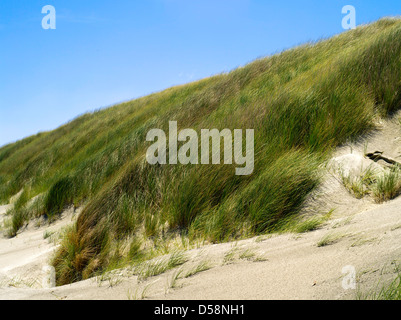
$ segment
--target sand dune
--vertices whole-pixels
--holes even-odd
[[[38,228],[30,227],[13,239],[0,239],[0,299],[208,299],[355,299],[358,294],[368,292],[380,282],[392,279],[395,275],[397,262],[401,256],[401,198],[377,205],[368,197],[358,200],[349,194],[334,175],[328,173],[317,200],[310,203],[310,212],[318,210],[323,213],[331,209],[335,210],[330,220],[317,230],[306,233],[263,236],[231,243],[209,245],[188,251],[189,261],[180,267],[181,276],[176,277],[178,268],[164,274],[141,281],[127,269],[118,270],[101,279],[95,278],[65,286],[48,289],[40,288],[42,266],[46,264],[49,257],[56,245],[43,238],[44,230],[55,231],[69,224],[74,217],[71,213],[53,225]],[[380,124],[380,130],[359,143],[339,148],[333,158],[345,156],[350,166],[356,163],[350,159],[362,157],[365,149],[382,151],[394,159],[400,159],[401,145],[398,122],[391,120]],[[344,287],[344,280],[347,274],[342,272],[347,265],[355,268],[357,288]],[[207,261],[211,268],[186,278],[181,275],[203,261]],[[1,206],[0,212],[3,216],[7,207]]]

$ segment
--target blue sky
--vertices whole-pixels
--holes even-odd
[[[275,53],[302,43],[328,37],[343,31],[341,24],[343,16],[341,10],[344,5],[353,5],[356,10],[357,25],[374,21],[385,16],[401,15],[401,0],[372,1],[368,0],[308,0],[304,1],[286,0],[277,1],[247,0],[130,0],[107,1],[103,0],[0,0],[0,146],[41,131],[51,130],[85,112],[128,100],[173,86],[234,69],[257,58]],[[56,8],[56,30],[46,30],[42,29],[42,8],[47,4]]]

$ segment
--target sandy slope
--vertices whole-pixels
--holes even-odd
[[[168,283],[174,275],[174,270],[140,283],[136,277],[123,274],[116,274],[102,282],[92,279],[71,285],[50,289],[29,289],[7,288],[0,289],[0,299],[118,299],[139,298],[147,286],[146,298],[161,299],[354,299],[358,290],[343,289],[342,282],[345,275],[341,272],[344,266],[355,266],[360,293],[374,287],[379,280],[392,278],[394,269],[392,262],[401,258],[401,198],[382,206],[376,205],[371,209],[352,216],[333,220],[320,230],[300,235],[285,234],[266,239],[260,237],[233,243],[213,245],[187,252],[196,260],[209,259],[216,267],[185,279],[178,279],[176,288],[168,290]],[[258,256],[268,260],[258,262],[242,260],[237,257],[233,262],[227,264],[223,262],[224,255],[235,247],[239,253],[246,249],[252,249]],[[335,243],[318,248],[317,243],[328,234],[332,234],[340,236]],[[192,262],[182,267],[190,270]]]
[[[41,227],[35,227],[35,223],[32,223],[14,238],[10,239],[0,238],[0,287],[22,287],[37,288],[42,286],[42,267],[48,265],[49,258],[56,247],[54,240],[63,228],[71,222],[74,216],[72,210],[68,210],[62,215],[62,219],[50,225],[45,225]],[[0,224],[6,212],[10,205],[0,207]],[[45,233],[52,236],[45,239]]]
[[[401,197],[381,205],[376,204],[369,198],[358,200],[354,198],[343,188],[335,175],[327,174],[327,178],[320,191],[320,196],[315,200],[310,202],[309,211],[323,213],[336,208],[331,220],[318,230],[302,234],[286,234],[269,237],[259,237],[232,243],[210,245],[188,251],[189,261],[181,267],[142,282],[127,269],[117,271],[104,279],[91,279],[70,285],[49,289],[40,289],[40,269],[55,246],[43,238],[43,231],[50,228],[29,228],[14,239],[0,239],[0,272],[9,279],[18,276],[26,279],[26,273],[39,278],[32,288],[22,284],[11,286],[0,283],[0,299],[138,299],[144,297],[150,299],[355,299],[358,293],[365,293],[376,287],[378,283],[392,279],[401,256]],[[336,158],[351,154],[356,158],[365,151],[383,151],[385,155],[400,161],[401,145],[399,122],[395,121],[382,122],[381,130],[357,144],[337,149]],[[348,265],[356,269],[357,289],[347,289],[342,286],[345,275],[342,271]],[[209,269],[186,279],[182,275],[201,262],[206,260],[213,266]],[[55,230],[71,221],[71,215],[50,227]],[[183,270],[173,288],[171,283],[178,270]],[[324,246],[318,246],[319,241],[326,238],[333,241]],[[356,160],[346,165],[356,167],[361,164]],[[234,259],[227,261],[231,253],[235,253]],[[0,213],[6,209],[0,206]]]

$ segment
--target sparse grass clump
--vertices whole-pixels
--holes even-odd
[[[388,284],[383,286],[380,291],[376,294],[375,294],[369,299],[378,300],[401,300],[401,274],[397,274],[399,275],[392,281]]]
[[[373,196],[376,202],[381,203],[393,199],[399,195],[401,191],[401,172],[400,168],[396,167],[391,170],[378,177],[377,181],[373,189]]]
[[[401,170],[397,165],[380,173],[374,171],[369,168],[356,177],[346,176],[340,173],[343,184],[347,190],[357,198],[360,199],[367,195],[371,195],[375,201],[375,202],[380,203],[391,200],[398,196],[401,191]]]
[[[401,273],[400,266],[398,261],[393,261],[391,264],[394,269],[389,272],[396,275],[391,281],[380,279],[376,286],[366,292],[364,292],[359,289],[357,293],[357,299],[362,300],[401,300]],[[385,267],[381,270],[381,274],[386,273],[384,269]]]
[[[50,231],[46,230],[43,235],[43,239],[50,239],[53,235],[54,237],[55,232]]]
[[[295,227],[294,230],[296,233],[305,233],[313,231],[318,229],[326,220],[326,218],[322,217],[313,217],[298,223]]]
[[[212,268],[212,265],[210,261],[206,260],[203,260],[197,264],[192,268],[185,273],[184,277],[186,278],[191,277],[197,274],[210,269]]]
[[[340,172],[342,182],[346,189],[358,199],[360,199],[369,194],[370,194],[373,186],[376,182],[377,177],[377,173],[370,167],[365,170],[361,171],[360,175],[358,176],[345,175],[343,172]]]
[[[267,260],[264,255],[259,252],[257,252],[255,248],[237,247],[239,246],[235,245],[230,250],[225,253],[223,260],[223,265],[228,264],[234,263],[237,259],[240,260],[245,260],[255,262],[262,262]]]
[[[176,252],[172,254],[168,258],[164,257],[162,258],[156,259],[142,263],[135,267],[135,273],[139,275],[139,279],[144,280],[151,277],[164,273],[167,271],[183,264],[187,261],[187,258],[183,252]]]
[[[328,233],[320,239],[317,244],[317,247],[324,247],[330,245],[331,245],[337,242],[341,239],[345,237],[346,235],[338,233]]]

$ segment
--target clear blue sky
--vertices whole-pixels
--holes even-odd
[[[269,55],[308,41],[327,37],[342,32],[342,6],[349,4],[356,8],[357,25],[374,21],[381,17],[401,15],[401,0],[395,0],[308,0],[304,1],[294,0],[267,1],[256,0],[71,0],[0,0],[0,146],[39,132],[53,129],[82,113],[148,94],[175,85],[184,83],[236,68],[262,56]],[[53,5],[56,10],[56,30],[44,30],[41,23],[44,16],[41,12],[44,5]]]

